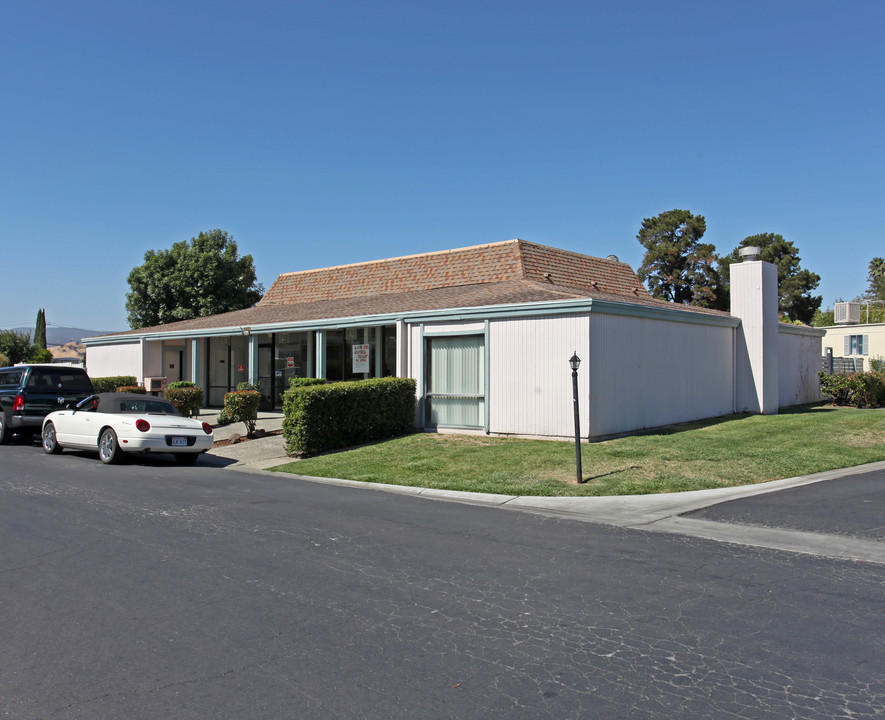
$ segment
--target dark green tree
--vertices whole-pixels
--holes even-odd
[[[202,233],[188,242],[176,242],[170,249],[158,251],[150,250],[144,256],[144,264],[133,269],[128,276],[130,288],[126,301],[127,318],[131,328],[136,329],[247,308],[255,304],[263,294],[263,286],[257,283],[252,255],[239,256],[236,242],[227,232],[217,229]]]
[[[717,307],[717,291],[719,280],[714,245],[699,242],[707,229],[704,217],[685,210],[674,209],[643,220],[636,239],[647,249],[637,275],[646,283],[653,297],[671,302],[708,307]]]
[[[885,259],[878,257],[874,257],[870,262],[868,266],[868,288],[864,297],[867,300],[880,300],[885,301]]]
[[[45,310],[40,308],[37,315],[33,343],[34,348],[39,349],[47,349],[46,334],[46,329]]]
[[[23,362],[29,359],[33,351],[30,335],[26,332],[11,330],[2,330],[0,333],[0,352],[7,357],[9,363],[12,364]]]
[[[739,250],[744,247],[757,246],[761,249],[760,259],[773,264],[777,267],[778,283],[779,313],[790,320],[810,324],[822,302],[822,296],[812,294],[820,282],[820,276],[800,266],[801,259],[794,244],[778,234],[764,233],[746,237],[732,253],[719,259],[721,279],[720,294],[723,303],[727,306],[729,290],[729,267],[731,263],[741,261]]]

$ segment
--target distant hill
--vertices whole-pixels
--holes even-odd
[[[89,330],[80,328],[58,327],[49,325],[47,328],[47,346],[51,346],[64,345],[70,343],[79,343],[83,337],[89,337],[107,334],[115,331],[99,330]],[[33,337],[34,327],[19,327],[12,329],[18,332],[23,332]]]

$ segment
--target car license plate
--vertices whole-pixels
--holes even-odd
[[[188,443],[187,442],[187,438],[183,437],[171,437],[171,445],[177,447],[187,447]]]

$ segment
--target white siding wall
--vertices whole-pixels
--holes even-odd
[[[468,322],[431,323],[425,324],[425,334],[440,333],[459,333],[472,334],[484,332],[484,322],[478,322],[474,321]]]
[[[562,316],[496,320],[489,324],[489,429],[491,433],[565,437],[574,437],[574,418],[572,380],[569,359],[575,351],[583,361],[579,373],[579,403],[582,436],[587,437],[589,414],[589,320],[587,316],[567,315]]]
[[[157,341],[149,342],[145,341],[145,353],[144,376],[145,378],[149,377],[164,377],[163,366],[163,341]],[[143,381],[144,378],[139,378]]]
[[[821,364],[821,330],[780,325],[779,330],[779,403],[780,407],[816,402],[821,399],[819,376]]]
[[[694,324],[628,316],[592,313],[590,323],[590,362],[582,365],[581,372],[590,376],[590,436],[603,436],[732,413],[733,399],[733,329],[725,326]]]
[[[86,368],[90,377],[133,376],[140,379],[142,375],[142,353],[140,340],[135,342],[106,345],[93,345],[88,347]]]

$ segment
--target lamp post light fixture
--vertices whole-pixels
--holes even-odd
[[[578,484],[583,484],[584,482],[582,475],[582,462],[580,442],[580,422],[578,392],[578,377],[577,372],[581,362],[575,351],[569,362],[572,372],[573,398],[575,435],[576,457],[576,471]]]

